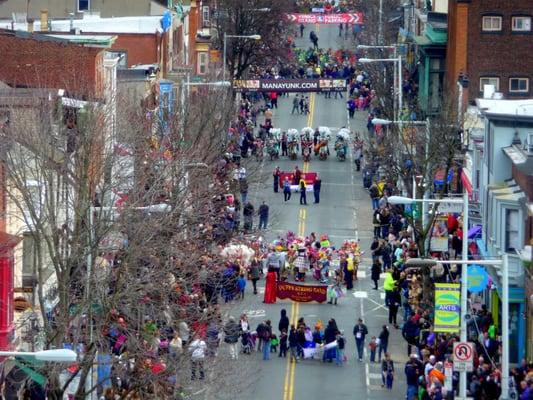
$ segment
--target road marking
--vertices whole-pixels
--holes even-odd
[[[383,300],[385,300],[386,294],[382,292],[380,294],[380,298]]]
[[[384,309],[388,311],[388,308],[381,304],[377,302],[370,298],[367,298],[367,300],[373,303],[377,306],[379,306],[376,308],[380,308]]]
[[[266,315],[266,311],[262,309],[257,309],[259,310],[244,310],[243,313],[246,314],[248,318],[256,318],[265,317]]]
[[[366,298],[368,297],[368,293],[365,291],[357,291],[352,293],[355,298]]]
[[[358,270],[357,273],[357,278],[361,278],[362,279],[366,278],[366,272],[364,271]]]

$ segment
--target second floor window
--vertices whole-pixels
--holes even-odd
[[[502,17],[500,16],[483,16],[482,23],[482,30],[488,32],[493,31],[493,32],[502,30]]]
[[[509,81],[509,92],[516,93],[525,93],[529,92],[529,79],[527,78],[510,78]]]
[[[78,0],[78,11],[89,11],[90,9],[90,0]]]
[[[527,32],[531,31],[531,17],[525,16],[514,16],[516,17],[512,17],[512,31],[515,32]]]
[[[499,91],[499,78],[497,77],[480,77],[480,86],[479,88],[480,92],[484,92],[484,86],[487,85],[493,85],[495,89],[495,91]]]

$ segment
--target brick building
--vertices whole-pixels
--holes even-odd
[[[505,98],[531,98],[533,79],[533,60],[532,33],[533,3],[529,0],[517,0],[511,2],[507,0],[450,0],[448,14],[448,38],[446,68],[448,90],[454,91],[458,77],[461,72],[468,77],[470,84],[465,96],[465,101],[471,102],[482,94],[484,85],[495,85],[495,92],[501,92]]]
[[[104,49],[96,47],[87,47],[79,45],[74,45],[65,40],[55,39],[49,36],[16,31],[0,30],[0,54],[2,54],[2,61],[0,65],[0,80],[11,87],[43,88],[66,89],[70,96],[88,98],[102,98],[104,89]]]

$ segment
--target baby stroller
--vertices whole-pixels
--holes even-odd
[[[245,354],[251,354],[252,351],[254,347],[254,343],[251,332],[244,332],[241,334],[241,338],[242,352]]]

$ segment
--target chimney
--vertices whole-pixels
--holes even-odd
[[[40,11],[40,31],[43,32],[47,32],[48,30],[48,10],[46,9]]]

